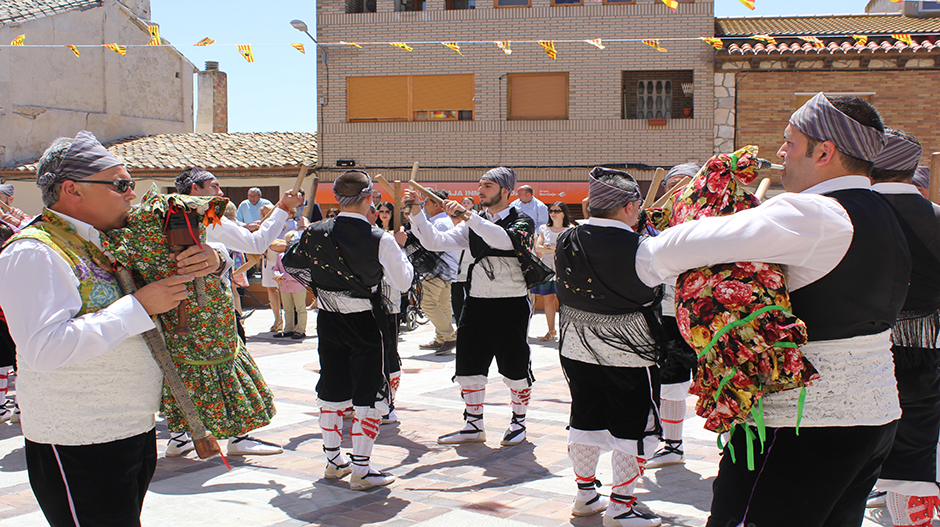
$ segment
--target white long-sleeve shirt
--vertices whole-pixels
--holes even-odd
[[[278,206],[274,211],[261,225],[257,231],[252,232],[223,216],[220,225],[213,225],[207,228],[207,240],[211,242],[217,242],[222,244],[230,250],[239,251],[249,254],[264,254],[280,233],[289,214]]]

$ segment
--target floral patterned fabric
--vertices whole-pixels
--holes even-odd
[[[167,346],[207,429],[219,438],[241,435],[268,424],[275,413],[272,394],[236,331],[234,310],[229,288],[212,275],[205,277],[206,306],[198,306],[195,295],[195,282],[189,282],[189,297],[185,312],[192,334],[179,336],[175,331],[178,320],[176,308],[159,316]],[[162,195],[154,185],[130,214],[126,228],[114,231],[102,236],[102,243],[120,263],[131,271],[138,283],[148,283],[176,274],[176,261],[164,235],[166,212],[173,206],[198,214],[202,222],[190,225],[199,242],[205,242],[205,225],[219,221],[227,202],[225,198],[207,198],[175,194]],[[181,432],[189,429],[168,387],[164,382],[163,408],[170,432]]]
[[[753,262],[738,262],[691,270],[679,276],[676,288],[676,317],[680,331],[699,356],[699,364],[690,392],[698,397],[696,413],[706,419],[705,428],[720,433],[730,430],[736,424],[745,423],[750,414],[759,425],[762,421],[759,400],[765,394],[806,386],[819,375],[816,370],[805,358],[798,347],[807,341],[806,325],[790,312],[790,302],[784,274],[779,265]],[[703,217],[727,215],[759,205],[759,200],[743,187],[757,177],[755,162],[757,146],[747,146],[731,154],[720,154],[711,158],[687,186],[674,190],[661,210],[649,211],[650,222],[655,228],[663,229]]]

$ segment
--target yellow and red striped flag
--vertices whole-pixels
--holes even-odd
[[[601,39],[594,39],[590,40],[586,40],[584,41],[602,50],[606,48],[607,47],[602,44]]]
[[[405,50],[407,51],[411,51],[414,49],[406,43],[404,42],[392,42],[391,45]]]
[[[669,51],[665,48],[664,48],[659,45],[659,41],[658,39],[656,40],[643,40],[642,43],[655,49],[660,52],[665,52]]]
[[[442,45],[453,50],[459,54],[459,55],[463,56],[458,43],[456,42],[442,42]]]
[[[119,45],[115,43],[105,44],[104,46],[109,49],[123,56],[127,55],[126,54],[126,46],[122,45]]]
[[[813,36],[800,36],[799,39],[812,44],[815,48],[819,49],[824,47],[824,43],[818,38]]]
[[[898,3],[902,3],[905,1],[903,0],[890,0],[891,2]]]
[[[676,10],[677,12],[678,1],[676,0],[662,0],[663,3],[668,7],[675,12]]]
[[[349,45],[358,48],[362,49],[362,46],[356,43],[350,42],[340,41],[341,44]]]
[[[25,41],[25,34],[21,34],[11,41],[10,45],[13,46],[23,46]]]
[[[512,52],[511,47],[511,41],[493,41],[506,55],[511,55]]]
[[[193,45],[195,46],[209,46],[215,43],[215,40],[212,39],[208,37],[206,37]]]
[[[851,36],[854,40],[855,38],[856,43],[860,45],[866,45],[868,40],[868,36],[867,35],[857,34],[852,34],[848,36]]]
[[[540,44],[551,59],[552,60],[556,60],[557,52],[554,45],[554,41],[539,41],[539,45]]]
[[[299,51],[303,54],[305,54],[305,49],[303,44],[299,43],[293,43],[290,45]]]
[[[723,42],[720,38],[710,37],[699,37],[699,38],[713,47],[720,50],[723,46]]]
[[[76,57],[80,57],[80,53],[78,49],[75,45],[65,45],[62,47],[65,47],[69,49],[73,52]]]
[[[251,45],[237,45],[237,48],[240,54],[250,63],[256,62],[255,61],[252,50]]]
[[[754,4],[754,0],[740,0],[743,5],[752,10],[756,9],[755,8]]]
[[[158,46],[163,44],[159,33],[159,27],[155,25],[146,27],[151,36],[151,39],[147,45],[154,46],[154,45]]]
[[[762,34],[760,35],[753,35],[749,38],[756,40],[765,42],[771,44],[777,44],[776,39],[768,35]]]
[[[903,42],[908,45],[913,45],[913,41],[911,35],[909,34],[892,34],[891,37]]]

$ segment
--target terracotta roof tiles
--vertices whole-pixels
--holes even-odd
[[[810,35],[846,35],[853,34],[888,35],[896,33],[927,34],[940,33],[940,18],[919,18],[907,17],[900,14],[854,14],[850,15],[773,16],[769,17],[715,18],[715,36],[720,38],[758,34],[799,36]]]
[[[74,9],[80,9],[101,6],[102,0],[3,0],[0,4],[0,25],[11,23],[16,23],[39,18]]]

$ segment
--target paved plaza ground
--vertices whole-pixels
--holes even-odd
[[[176,458],[162,457],[168,435],[164,422],[158,422],[160,460],[141,515],[143,524],[179,527],[225,525],[287,527],[314,525],[345,527],[367,525],[400,526],[601,526],[601,515],[574,519],[569,510],[576,489],[566,447],[569,394],[558,362],[557,343],[540,343],[537,338],[547,332],[544,314],[536,313],[529,331],[536,382],[527,419],[528,441],[514,447],[501,447],[498,442],[510,419],[508,390],[497,375],[491,375],[485,411],[488,442],[455,447],[436,445],[437,436],[460,428],[463,407],[457,386],[452,382],[454,354],[439,357],[418,348],[434,336],[430,324],[402,334],[400,345],[404,371],[397,402],[400,423],[382,426],[373,455],[372,466],[399,477],[391,486],[364,492],[351,491],[346,480],[323,480],[324,467],[315,388],[318,377],[316,313],[312,311],[305,341],[276,340],[268,330],[274,318],[269,310],[257,310],[247,321],[248,347],[275,394],[278,413],[271,425],[252,434],[284,446],[285,452],[277,456],[229,457],[231,472],[217,459],[202,462],[192,453]],[[685,440],[687,463],[647,471],[636,490],[643,505],[662,517],[666,526],[704,526],[719,458],[714,434],[702,429],[703,420],[693,415],[694,399],[690,398]],[[28,483],[20,425],[1,424],[0,429],[0,523],[4,527],[46,526]],[[865,527],[892,525],[886,509],[869,509]],[[597,474],[608,494],[611,476],[610,454],[604,454]],[[342,447],[348,452],[352,447],[347,433]],[[107,372],[101,372],[101,382],[107,382]]]

